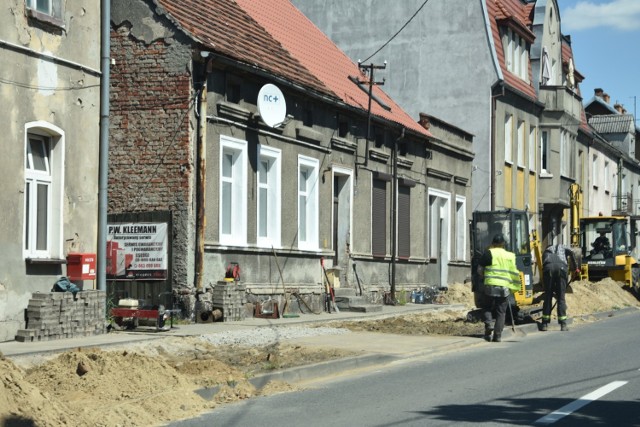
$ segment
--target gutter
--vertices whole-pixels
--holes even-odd
[[[55,63],[65,65],[85,72],[94,76],[99,77],[105,73],[104,68],[101,63],[101,70],[97,70],[86,66],[76,62],[57,57],[53,55],[41,52],[38,52],[32,49],[2,40],[0,40],[0,46],[6,47],[17,52],[21,52],[33,57],[45,59]],[[102,12],[103,16],[106,12]],[[108,35],[110,38],[110,33]]]
[[[99,150],[98,215],[97,258],[97,290],[106,291],[106,265],[107,231],[108,193],[108,167],[109,145],[109,112],[110,62],[110,30],[111,0],[101,0],[101,73],[102,77],[100,83],[100,127]]]

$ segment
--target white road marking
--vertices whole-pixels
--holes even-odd
[[[615,381],[598,389],[563,407],[537,420],[534,424],[539,425],[547,425],[552,424],[570,414],[605,395],[626,384],[627,384],[627,381]]]

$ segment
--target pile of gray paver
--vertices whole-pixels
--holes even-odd
[[[18,330],[15,339],[21,342],[42,341],[81,337],[102,334],[106,332],[106,292],[98,290],[79,291],[74,294],[70,292],[54,292],[34,293],[28,304],[26,312],[26,329]]]
[[[222,319],[224,322],[231,321],[240,321],[246,319],[246,286],[237,281],[232,282],[220,281],[213,287],[213,298],[212,305],[214,310],[218,309],[222,311]]]

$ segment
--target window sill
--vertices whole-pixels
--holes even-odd
[[[68,260],[64,259],[60,259],[42,258],[26,258],[25,260],[27,264],[36,265],[59,265],[66,264]]]
[[[61,29],[65,29],[64,21],[58,18],[38,11],[33,9],[27,8],[27,16],[33,19],[44,23]]]
[[[407,169],[411,169],[414,163],[413,161],[409,159],[404,156],[399,156],[397,157],[398,167],[406,168]]]
[[[355,153],[357,149],[357,143],[348,140],[344,138],[334,136],[331,140],[331,144],[332,148],[340,149],[347,152]]]
[[[323,139],[323,134],[309,127],[302,125],[304,126],[296,126],[296,134],[297,138],[311,142],[316,143],[321,143]]]
[[[553,174],[550,173],[545,171],[543,171],[539,174],[539,178],[544,179],[549,179],[553,178]]]
[[[369,158],[373,160],[379,161],[385,163],[389,160],[390,156],[390,154],[385,152],[381,150],[377,150],[372,148],[369,151]]]

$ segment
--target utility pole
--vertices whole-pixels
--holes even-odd
[[[363,165],[366,167],[368,166],[369,150],[369,143],[371,132],[371,113],[373,93],[373,86],[380,85],[384,85],[385,81],[383,77],[382,81],[375,81],[374,74],[374,70],[379,70],[386,69],[387,62],[385,61],[382,66],[371,63],[367,65],[358,61],[358,66],[360,69],[368,78],[365,80],[356,79],[358,84],[366,84],[368,87],[368,103],[367,122],[366,135],[365,158]],[[356,173],[357,175],[357,168]]]

